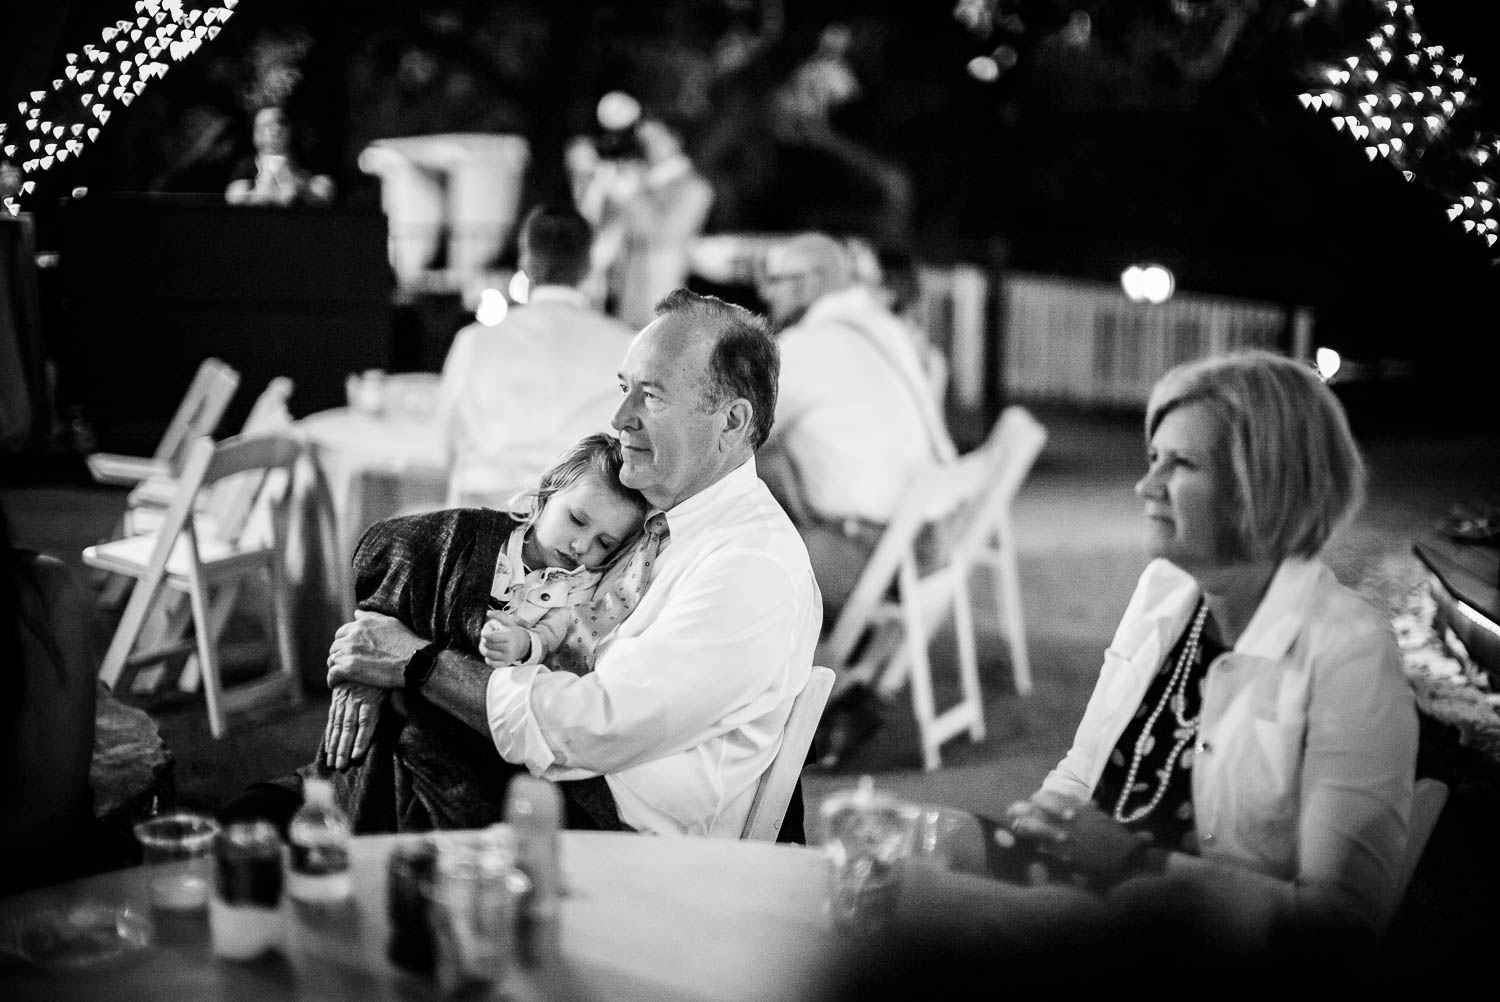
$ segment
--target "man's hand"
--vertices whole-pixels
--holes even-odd
[[[412,654],[425,644],[423,640],[395,618],[376,613],[358,611],[354,620],[339,627],[330,648],[327,680],[330,688],[336,688],[340,683],[355,682],[379,689],[401,689],[404,684],[404,669]]]
[[[322,745],[322,750],[328,767],[341,770],[363,757],[372,741],[380,710],[386,695],[384,690],[359,683],[345,682],[333,687],[331,704]]]
[[[513,615],[500,610],[491,610],[481,632],[480,648],[487,664],[493,669],[521,663],[530,655],[531,640],[528,631],[522,627]]]

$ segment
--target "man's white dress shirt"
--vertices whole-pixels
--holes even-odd
[[[808,679],[822,619],[821,600],[801,538],[756,473],[753,458],[709,487],[666,512],[669,534],[644,597],[601,653],[592,673],[580,676],[532,665],[494,671],[486,697],[492,739],[503,758],[554,781],[605,774],[623,821],[641,831],[740,837],[757,781],[778,751],[792,702]]]
[[[819,513],[829,518],[857,518],[880,523],[888,522],[914,472],[936,459],[955,455],[908,329],[863,286],[857,286],[822,296],[810,306],[802,320],[780,334],[781,372],[772,443],[784,450],[796,466],[807,502]]]
[[[449,505],[481,504],[499,509],[513,492],[534,482],[563,452],[588,434],[608,431],[619,398],[617,370],[634,331],[592,308],[583,293],[569,287],[544,285],[533,289],[527,304],[513,308],[497,327],[473,323],[459,331],[445,360],[439,391],[438,414],[451,455]]]

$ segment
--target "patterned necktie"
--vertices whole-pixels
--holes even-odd
[[[613,639],[617,628],[637,606],[650,583],[659,552],[667,544],[669,533],[665,513],[658,511],[650,516],[632,551],[614,562],[604,573],[595,590],[592,600],[577,607],[575,617],[562,646],[549,667],[583,674],[589,672]]]

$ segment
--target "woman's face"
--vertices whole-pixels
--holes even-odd
[[[1147,449],[1148,470],[1136,486],[1136,493],[1144,500],[1148,531],[1147,550],[1152,557],[1162,557],[1189,572],[1224,565],[1234,550],[1226,528],[1230,521],[1233,498],[1224,451],[1224,429],[1221,422],[1204,403],[1187,403],[1170,410],[1160,421]]]
[[[257,114],[254,122],[253,135],[253,142],[258,152],[263,155],[286,155],[289,147],[290,131],[282,111],[277,108],[263,108]]]

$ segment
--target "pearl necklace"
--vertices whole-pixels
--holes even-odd
[[[1129,824],[1142,820],[1154,811],[1165,795],[1172,766],[1185,746],[1197,732],[1200,716],[1188,718],[1186,714],[1186,693],[1191,667],[1198,661],[1201,636],[1208,612],[1206,604],[1201,598],[1180,656],[1160,700],[1148,718],[1135,744],[1131,763],[1112,815],[1116,821]],[[1169,704],[1177,721],[1176,741],[1162,768],[1157,771],[1159,784],[1148,802],[1127,815],[1125,808],[1152,737],[1154,724]]]

